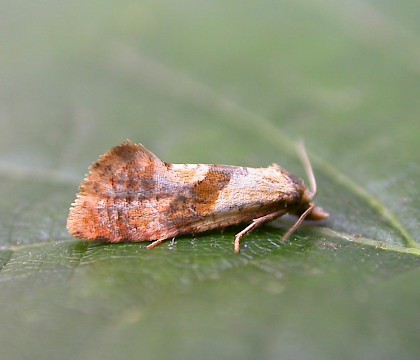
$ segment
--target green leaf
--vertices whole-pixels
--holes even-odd
[[[302,2],[207,2],[163,1],[137,2],[29,2],[3,1],[0,7],[2,16],[0,78],[0,347],[3,358],[113,359],[118,358],[230,359],[283,358],[316,359],[390,358],[413,359],[418,358],[418,305],[420,298],[419,168],[420,56],[417,2],[352,2],[324,1]],[[233,237],[242,227],[176,238],[148,252],[145,244],[101,244],[70,238],[65,227],[69,207],[89,165],[103,153],[126,139],[142,143],[165,161],[179,163],[215,163],[262,167],[275,162],[304,179],[303,169],[294,151],[297,140],[303,138],[316,171],[319,193],[316,202],[332,215],[322,224],[305,223],[283,246],[278,241],[294,220],[280,219],[244,237],[241,254],[233,254]]]

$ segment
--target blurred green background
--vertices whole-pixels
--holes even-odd
[[[4,359],[135,359],[361,359],[417,359],[420,354],[420,231],[420,166],[418,158],[420,151],[420,41],[419,2],[314,0],[310,1],[1,1],[0,10],[0,349]],[[165,161],[184,163],[218,163],[260,167],[275,162],[304,178],[304,171],[293,150],[297,139],[304,139],[315,169],[319,190],[317,203],[331,213],[331,219],[321,226],[303,225],[286,245],[277,243],[291,219],[277,221],[245,237],[240,255],[233,254],[233,238],[238,228],[179,238],[148,252],[143,244],[104,245],[71,239],[65,227],[68,208],[89,165],[108,149],[127,139],[144,144]]]

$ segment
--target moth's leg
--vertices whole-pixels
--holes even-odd
[[[240,242],[242,238],[242,237],[251,232],[256,228],[266,223],[274,220],[277,218],[286,214],[286,210],[283,209],[278,211],[261,217],[253,220],[253,222],[235,236],[234,247],[234,249],[235,253],[239,253],[240,249]]]
[[[315,205],[316,204],[311,204],[308,208],[299,218],[296,222],[283,236],[281,240],[281,243],[283,243],[287,241],[287,240],[295,231],[301,224],[308,214],[314,209]]]
[[[147,247],[148,250],[150,250],[161,244],[167,240],[169,239],[166,238],[164,239],[159,239],[154,241],[150,244]]]

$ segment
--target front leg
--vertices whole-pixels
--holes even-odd
[[[242,237],[251,232],[256,228],[262,225],[286,214],[286,210],[282,209],[282,210],[277,211],[253,220],[251,224],[249,225],[235,236],[234,247],[234,249],[235,253],[239,253],[240,249],[240,242],[242,238]]]
[[[154,248],[159,245],[168,240],[167,238],[162,238],[164,239],[158,239],[154,241],[150,244],[147,247],[148,250],[150,250]]]

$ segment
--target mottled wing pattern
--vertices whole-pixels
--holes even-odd
[[[90,167],[89,172],[81,186],[76,199],[70,210],[67,225],[69,232],[76,237],[91,239],[102,239],[114,242],[125,240],[137,241],[153,239],[161,233],[161,208],[168,204],[172,193],[176,191],[172,183],[168,182],[166,165],[153,154],[141,145],[125,142],[105,154],[95,163]]]
[[[276,165],[258,169],[232,166],[176,164],[166,164],[141,145],[125,142],[105,154],[89,168],[89,172],[81,186],[68,218],[68,230],[73,236],[89,239],[103,239],[111,242],[155,240],[169,238],[183,233],[198,232],[245,222],[270,213],[295,201],[300,195],[300,188],[293,177]]]

